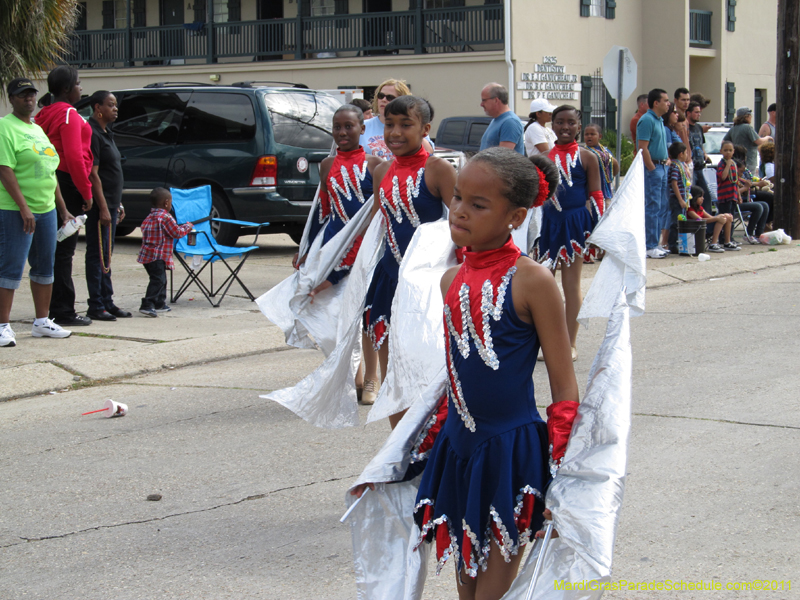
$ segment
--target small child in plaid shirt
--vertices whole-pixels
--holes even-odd
[[[166,303],[167,269],[174,270],[173,255],[174,240],[186,236],[194,227],[191,222],[179,226],[169,212],[172,206],[172,194],[166,189],[158,186],[150,193],[151,211],[141,226],[142,236],[142,246],[137,261],[143,264],[150,278],[139,312],[149,317],[157,317],[159,312],[167,312],[171,310]]]

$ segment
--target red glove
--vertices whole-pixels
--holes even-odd
[[[602,217],[604,213],[605,209],[605,200],[602,191],[599,190],[589,193],[593,203],[594,203],[598,213],[598,217]]]
[[[550,447],[551,458],[550,459],[551,471],[554,476],[561,463],[564,456],[574,420],[577,414],[579,403],[575,401],[560,401],[555,402],[548,406],[546,412],[548,417],[547,424]]]

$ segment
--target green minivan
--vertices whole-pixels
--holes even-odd
[[[122,235],[129,233],[145,219],[150,210],[149,193],[155,187],[189,188],[209,184],[213,190],[213,217],[271,223],[262,233],[288,233],[298,243],[319,181],[319,164],[332,149],[332,116],[341,103],[330,94],[305,88],[244,82],[228,86],[170,83],[151,84],[143,88],[114,91],[119,107],[118,119],[111,127],[123,160],[124,187],[123,200],[127,217],[117,231]],[[216,239],[223,245],[233,245],[241,234],[249,232],[235,225],[215,223],[213,229]],[[76,107],[87,117],[90,111],[83,99]]]

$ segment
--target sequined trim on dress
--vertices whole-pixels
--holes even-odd
[[[378,352],[381,346],[384,342],[389,332],[389,324],[385,315],[382,315],[373,322],[367,325],[366,332],[372,343],[374,351]],[[372,306],[370,305],[365,308],[365,312],[371,310]]]
[[[593,250],[587,246],[585,247],[575,240],[570,240],[570,244],[573,250],[573,258],[569,257],[566,249],[566,245],[562,245],[558,251],[555,259],[551,258],[549,249],[544,255],[539,256],[538,241],[534,248],[534,260],[547,268],[554,269],[553,265],[557,259],[561,259],[568,268],[573,263],[575,254],[583,256],[590,256]],[[588,238],[591,232],[584,232],[585,237]]]
[[[362,206],[366,201],[361,187],[361,182],[365,179],[367,172],[367,163],[366,159],[360,169],[356,163],[352,165],[355,184],[352,179],[351,181],[346,165],[342,165],[340,169],[344,186],[342,187],[333,175],[328,179],[334,192],[331,204],[334,211],[344,223],[348,222],[349,218],[343,204],[342,196],[346,197],[348,201],[352,199],[351,189]]]
[[[395,175],[392,179],[392,196],[391,201],[386,197],[383,187],[380,188],[379,193],[380,204],[387,230],[387,240],[391,250],[399,265],[402,261],[403,257],[398,246],[392,223],[393,218],[398,224],[403,222],[403,214],[404,212],[414,229],[420,225],[420,220],[415,210],[413,200],[418,197],[425,167],[421,167],[417,173],[416,181],[409,175],[406,180],[406,198],[404,202],[400,190],[399,178]]]

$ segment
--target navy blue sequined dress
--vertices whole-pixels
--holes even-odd
[[[485,568],[489,551],[498,551],[490,542],[495,540],[507,561],[542,524],[543,498],[549,480],[547,428],[539,414],[535,403],[532,374],[539,348],[535,327],[519,319],[514,309],[511,290],[520,252],[510,239],[501,249],[481,253],[465,252],[465,259],[445,298],[445,327],[448,375],[446,420],[433,445],[423,472],[415,508],[415,519],[426,542],[435,539],[439,569],[450,556],[456,557],[458,569],[475,578],[479,568]]]
[[[425,183],[425,166],[429,154],[422,148],[412,156],[397,156],[380,184],[380,208],[386,230],[385,251],[375,270],[365,301],[364,328],[377,352],[388,334],[391,317],[391,307],[398,281],[399,268],[406,250],[418,226],[423,223],[432,222],[441,218],[444,212],[442,200],[431,193]]]

